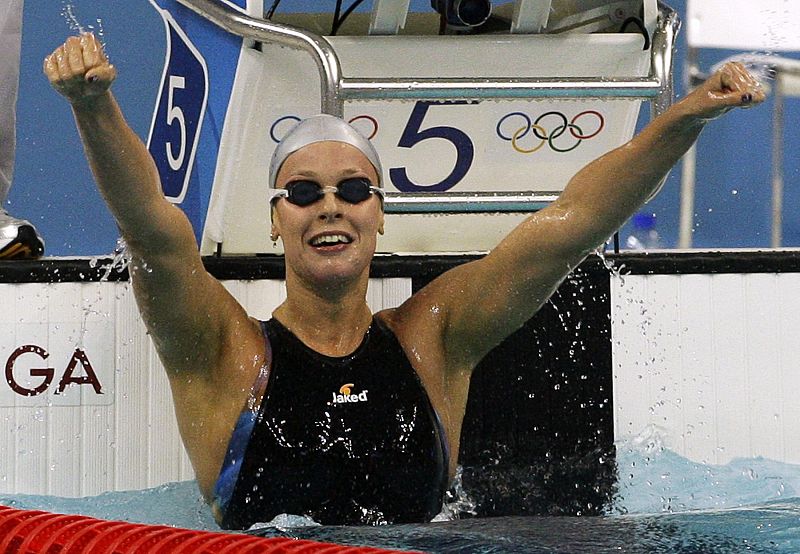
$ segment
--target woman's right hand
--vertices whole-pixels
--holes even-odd
[[[79,36],[70,37],[64,44],[55,49],[53,53],[44,60],[43,69],[52,86],[73,104],[81,104],[96,98],[107,91],[116,77],[116,69],[109,62],[106,56],[101,43],[92,33],[84,33]]]

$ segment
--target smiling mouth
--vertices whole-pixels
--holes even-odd
[[[323,235],[315,237],[310,241],[311,246],[318,247],[335,246],[343,244],[348,244],[352,242],[351,238],[342,234],[333,234],[329,235]]]

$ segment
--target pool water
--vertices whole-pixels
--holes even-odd
[[[574,552],[679,553],[800,552],[800,467],[759,458],[735,460],[720,466],[692,462],[662,447],[658,441],[638,440],[617,443],[618,493],[607,515],[592,517],[540,516],[460,519],[420,525],[399,525],[380,527],[345,527],[319,526],[302,517],[284,516],[249,532],[265,536],[285,536],[346,544],[417,550],[435,553],[561,553]],[[164,524],[197,529],[219,530],[193,482],[180,482],[142,491],[111,493],[79,499],[23,495],[0,497],[0,503],[23,509],[35,509],[152,524]]]
[[[620,553],[720,554],[747,552],[800,553],[800,498],[784,502],[769,503],[761,506],[727,511],[705,511],[670,514],[580,517],[545,516],[489,518],[465,520],[424,525],[350,528],[310,527],[295,529],[267,529],[259,533],[264,536],[286,536],[347,544],[413,549],[435,553]]]

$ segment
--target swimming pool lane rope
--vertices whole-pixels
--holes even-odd
[[[90,552],[94,554],[247,554],[251,553],[290,554],[378,554],[399,552],[368,547],[358,547],[287,538],[267,538],[241,534],[229,534],[97,519],[79,515],[65,515],[33,510],[21,510],[0,506],[0,554],[82,554]]]

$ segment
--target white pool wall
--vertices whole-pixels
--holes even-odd
[[[800,273],[757,273],[751,274],[630,275],[612,278],[610,308],[612,320],[615,438],[658,437],[666,447],[691,460],[722,465],[735,458],[761,457],[800,465],[800,404],[795,400],[800,386]],[[19,384],[33,388],[44,379],[28,375],[31,368],[53,367],[55,376],[47,392],[31,398],[15,394],[4,380],[0,390],[0,493],[52,494],[62,496],[94,495],[104,491],[139,489],[194,477],[178,433],[167,380],[138,314],[129,283],[0,284],[0,368],[20,345],[37,344],[49,353],[46,360],[30,352],[19,357],[11,370]],[[284,297],[283,282],[278,280],[225,281],[225,286],[256,316],[265,319]],[[91,385],[73,385],[59,395],[53,393],[75,348],[82,348],[102,384],[103,395],[96,395]],[[367,299],[373,310],[398,305],[411,294],[411,278],[371,279]],[[72,377],[82,375],[79,364]]]
[[[17,357],[10,370],[14,381],[31,391],[44,382],[44,377],[31,377],[30,369],[52,367],[54,376],[46,392],[29,397],[15,393],[4,378],[0,388],[0,492],[68,496],[94,495],[105,491],[140,489],[193,478],[192,468],[181,442],[175,420],[171,395],[165,373],[141,321],[129,283],[88,283],[28,284],[0,284],[0,367],[6,367],[15,350],[28,344],[40,347],[48,356],[28,352]],[[224,281],[225,287],[255,316],[266,319],[285,296],[283,281],[259,280],[255,281]],[[367,300],[373,310],[398,305],[411,294],[411,279],[371,280]],[[61,394],[55,394],[60,380],[76,348],[84,352],[102,388],[98,395],[91,384],[71,385]],[[75,379],[87,374],[79,363],[71,374]]]
[[[631,275],[612,279],[612,318],[615,422],[616,438],[632,438],[645,432],[663,439],[666,447],[694,461],[720,465],[737,458],[760,457],[800,465],[800,273],[755,273],[743,274]]]

